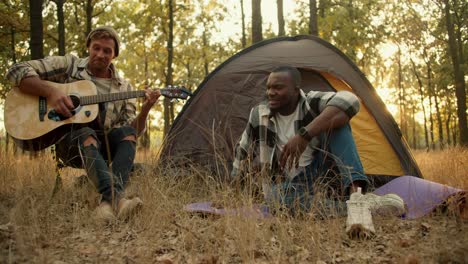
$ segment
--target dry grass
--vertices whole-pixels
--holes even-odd
[[[427,179],[437,182],[468,190],[468,148],[450,148],[445,150],[432,152],[420,151],[414,151],[415,158],[421,169],[423,176]]]
[[[0,263],[259,263],[409,263],[466,262],[468,257],[468,240],[464,234],[468,233],[468,224],[450,216],[433,216],[413,221],[404,221],[397,219],[379,219],[375,221],[377,236],[369,241],[356,241],[348,239],[344,232],[345,218],[337,217],[318,220],[308,216],[295,218],[283,215],[265,220],[258,220],[233,216],[220,217],[192,215],[182,210],[185,204],[208,200],[230,205],[250,205],[256,200],[255,196],[247,192],[240,192],[219,184],[202,170],[194,168],[187,168],[176,170],[164,170],[157,166],[155,153],[140,154],[139,159],[150,165],[149,169],[142,175],[134,177],[126,195],[141,197],[146,205],[140,215],[129,222],[120,222],[106,228],[96,224],[91,216],[99,198],[91,186],[76,188],[72,183],[83,171],[68,169],[63,170],[63,188],[51,199],[55,178],[53,162],[49,154],[32,160],[27,157],[2,154],[0,162]],[[468,187],[467,170],[468,155],[466,149],[452,149],[447,151],[415,154],[425,176],[430,179],[464,188]]]

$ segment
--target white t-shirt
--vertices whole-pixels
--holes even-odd
[[[284,116],[278,113],[277,113],[274,118],[276,124],[277,132],[277,146],[281,153],[284,145],[288,142],[290,138],[294,137],[297,133],[295,129],[294,121],[298,120],[299,110],[299,104],[291,115]],[[291,169],[286,171],[287,176],[292,179],[304,168],[300,168],[308,165],[312,162],[313,156],[313,150],[308,145],[300,157],[299,162],[299,168],[294,167]]]
[[[107,94],[111,92],[112,84],[113,80],[110,78],[98,78],[96,77],[94,82],[96,86],[99,95],[100,94]]]

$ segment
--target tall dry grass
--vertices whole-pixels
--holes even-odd
[[[83,171],[66,168],[62,171],[63,187],[53,198],[51,193],[55,183],[55,169],[52,157],[49,153],[34,159],[24,156],[1,152],[0,164],[0,263],[253,263],[314,263],[321,260],[336,262],[349,261],[353,262],[370,261],[370,257],[364,254],[359,255],[359,250],[370,250],[376,242],[356,243],[348,240],[344,232],[345,219],[338,217],[326,217],[320,220],[307,216],[296,218],[283,214],[261,221],[244,217],[232,216],[221,217],[193,215],[182,210],[185,204],[202,201],[212,201],[231,206],[248,206],[257,201],[254,192],[238,191],[221,184],[201,169],[194,167],[164,169],[157,164],[157,153],[139,153],[138,160],[148,165],[142,174],[133,176],[127,191],[127,196],[140,196],[144,202],[144,209],[139,216],[127,222],[119,222],[113,225],[104,227],[94,222],[93,211],[98,203],[98,196],[91,185],[77,187],[74,182]],[[425,176],[430,179],[460,187],[467,187],[466,168],[467,157],[465,149],[452,149],[445,151],[430,153],[417,152],[416,157]],[[397,219],[392,219],[389,226],[397,226]],[[393,248],[393,241],[388,247]],[[344,254],[344,249],[350,256]]]
[[[437,151],[428,151],[417,150],[413,152],[416,160],[420,168],[424,178],[441,183],[467,190],[468,188],[468,148],[455,147]]]
[[[216,201],[221,204],[238,205],[248,205],[252,203],[251,197],[245,197],[219,184],[202,170],[194,168],[162,170],[156,166],[156,160],[151,153],[143,155],[148,166],[147,170],[141,175],[134,177],[127,191],[128,196],[140,196],[145,203],[143,212],[136,218],[127,223],[120,223],[106,227],[97,224],[92,216],[99,198],[92,186],[76,187],[75,181],[84,171],[66,168],[62,171],[63,185],[60,191],[52,198],[52,192],[55,182],[55,169],[52,157],[48,153],[35,159],[25,156],[2,153],[0,164],[0,215],[2,230],[11,229],[3,238],[11,239],[8,245],[2,245],[0,263],[51,263],[55,261],[64,261],[68,263],[110,262],[114,260],[131,259],[139,263],[153,263],[159,261],[185,262],[216,261],[222,259],[237,262],[247,262],[257,257],[281,259],[289,255],[291,250],[303,249],[304,245],[297,245],[296,240],[304,236],[309,248],[320,247],[314,239],[314,229],[308,229],[303,232],[291,232],[302,227],[305,220],[293,221],[279,218],[260,223],[236,216],[231,216],[214,221],[187,213],[182,210],[184,205],[197,201]]]

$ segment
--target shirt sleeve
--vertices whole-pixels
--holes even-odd
[[[249,120],[246,127],[242,133],[240,141],[236,144],[235,151],[234,155],[233,168],[231,172],[231,178],[241,177],[240,174],[242,173],[241,166],[242,162],[248,158],[250,148],[255,141],[254,137],[255,131],[254,132],[255,126],[255,117],[256,107],[250,111]]]
[[[6,77],[13,85],[18,86],[22,79],[30,77],[37,76],[42,79],[61,83],[65,82],[69,75],[72,70],[73,64],[77,57],[70,55],[64,56],[52,56],[44,58],[44,59],[21,62],[14,64],[8,71]]]
[[[136,116],[136,108],[137,100],[135,99],[130,99],[123,101],[119,110],[119,117],[114,126],[114,127],[125,126],[130,126],[133,121],[135,120]],[[128,82],[127,83],[126,81],[122,84],[126,86],[122,89],[125,91],[133,91],[134,89],[132,85]]]
[[[328,106],[333,106],[337,107],[343,111],[351,118],[356,115],[359,111],[360,107],[360,103],[358,97],[352,93],[348,91],[328,92],[311,91],[307,94],[307,98],[310,104],[310,106],[316,113],[320,113]]]

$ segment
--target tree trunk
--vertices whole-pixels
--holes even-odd
[[[17,62],[15,48],[16,43],[15,40],[15,36],[16,32],[15,31],[15,27],[12,27],[11,30],[11,48],[12,58],[13,64]]]
[[[166,78],[165,82],[166,86],[172,85],[173,81],[173,70],[172,66],[173,60],[173,39],[174,19],[173,4],[173,0],[168,0],[169,20],[169,29],[167,45],[168,58],[167,63],[167,71]],[[163,137],[167,137],[171,124],[172,124],[173,112],[172,104],[166,96],[164,99],[164,126]]]
[[[431,66],[431,59],[428,55],[426,47],[425,48],[424,46],[423,51],[424,60],[426,64],[427,74],[427,82],[428,86],[429,104],[430,126],[431,146],[432,150],[435,150],[436,146],[434,136],[434,118],[432,110],[433,109],[432,100],[433,97],[435,101],[437,101],[433,83],[432,78],[433,76]],[[440,133],[441,131],[439,129],[439,136],[440,138]],[[439,145],[443,144],[439,141]]]
[[[455,117],[453,123],[454,124],[452,128],[452,136],[453,146],[456,146],[458,141],[458,130],[456,129],[458,125],[457,120]]]
[[[309,12],[310,16],[309,21],[309,34],[314,36],[318,36],[318,32],[317,5],[317,1],[315,0],[309,0]]]
[[[325,18],[325,11],[328,6],[328,0],[322,0],[324,1],[319,1],[318,10],[318,14],[319,14],[321,18]]]
[[[432,99],[431,92],[429,92],[429,114],[428,112],[429,116],[429,121],[430,127],[429,131],[430,139],[430,148],[435,151],[434,131],[434,120],[432,110]]]
[[[285,34],[285,22],[283,12],[283,0],[277,0],[277,7],[278,25],[278,36],[284,36]]]
[[[262,31],[262,26],[261,5],[261,0],[252,0],[252,44],[259,42],[263,40]]]
[[[454,115],[455,111],[456,110],[452,108],[455,107],[453,101],[452,102],[453,96],[453,95],[449,90],[445,90],[445,102],[446,100],[445,114],[447,117],[446,125],[447,131],[447,144],[452,146],[456,146],[456,141],[451,141],[453,140],[451,139],[455,137],[453,134],[452,128],[456,128],[456,118]]]
[[[53,2],[57,5],[57,9],[58,29],[58,49],[59,47],[58,55],[64,56],[66,51],[65,48],[65,32],[64,17],[64,13],[63,6],[66,0],[54,0]]]
[[[43,31],[42,10],[43,0],[29,0],[30,6],[30,26],[31,28],[30,33],[30,37],[31,59],[41,59],[44,57],[43,50]]]
[[[239,0],[241,1],[241,11],[242,27],[242,48],[244,49],[246,46],[246,40],[245,23],[245,19],[244,6],[244,2],[243,0]]]
[[[206,34],[207,29],[205,24],[203,25],[204,27],[202,36],[203,48],[202,47],[203,55],[203,64],[205,78],[209,73],[209,60],[207,55],[206,52],[209,47],[208,46],[208,42]]]
[[[150,115],[148,115],[146,127],[146,129],[140,139],[141,147],[147,149],[150,145],[150,135],[151,123],[151,119]],[[145,78],[144,85],[145,83],[145,88],[150,86],[149,85],[149,76],[148,55],[146,50],[146,46],[144,46],[144,66]]]
[[[398,89],[399,101],[400,121],[400,125],[402,132],[403,136],[408,139],[408,132],[406,120],[406,106],[405,100],[406,96],[405,91],[403,87],[403,79],[401,61],[401,50],[399,46],[398,47],[398,51],[397,55],[398,63]]]
[[[445,145],[444,138],[443,126],[442,119],[439,104],[439,100],[437,94],[437,92],[434,97],[435,102],[436,115],[438,127],[439,139],[439,144],[441,149],[444,149],[444,143]]]
[[[174,107],[174,103],[170,102],[169,109],[170,109],[169,114],[169,116],[171,124],[171,126],[175,118]]]
[[[429,129],[430,135],[430,145],[432,150],[435,150],[434,133],[434,120],[432,110],[433,109],[432,104],[432,100],[434,92],[433,91],[432,82],[431,75],[432,77],[430,65],[426,60],[427,70],[427,83],[428,87],[429,107],[429,113],[430,131]]]
[[[88,36],[92,29],[92,19],[93,11],[94,7],[92,3],[92,0],[87,0],[86,7],[86,29],[85,36]]]
[[[417,78],[418,82],[420,98],[420,101],[423,112],[424,120],[424,132],[426,147],[426,149],[429,149],[429,142],[427,125],[426,110],[425,111],[424,99],[423,86],[421,78],[418,73],[414,61],[410,58],[412,65],[413,72]]]
[[[452,113],[449,111],[448,110],[447,120],[446,118],[445,126],[447,138],[447,146],[450,146],[451,144],[450,129],[450,125],[451,117]]]
[[[416,149],[419,147],[418,141],[417,138],[417,130],[415,116],[415,108],[413,105],[412,112],[412,118],[413,130],[412,128],[413,134],[413,148]]]
[[[94,7],[92,3],[92,0],[86,0],[86,1],[84,4],[84,8],[86,12],[86,18],[85,16],[86,26],[84,36],[86,38],[88,36],[92,29],[92,20]],[[86,57],[88,54],[87,48],[85,47],[81,55],[82,57]]]
[[[452,61],[455,79],[455,84],[457,104],[457,112],[460,137],[460,145],[464,146],[468,146],[468,131],[467,116],[466,112],[467,108],[466,103],[466,94],[464,76],[464,70],[462,66],[463,60],[464,62],[463,53],[459,53],[460,49],[458,45],[462,45],[463,44],[458,42],[455,36],[455,31],[450,10],[451,8],[450,1],[444,0],[445,6],[445,10],[446,24],[448,35],[448,44]]]

